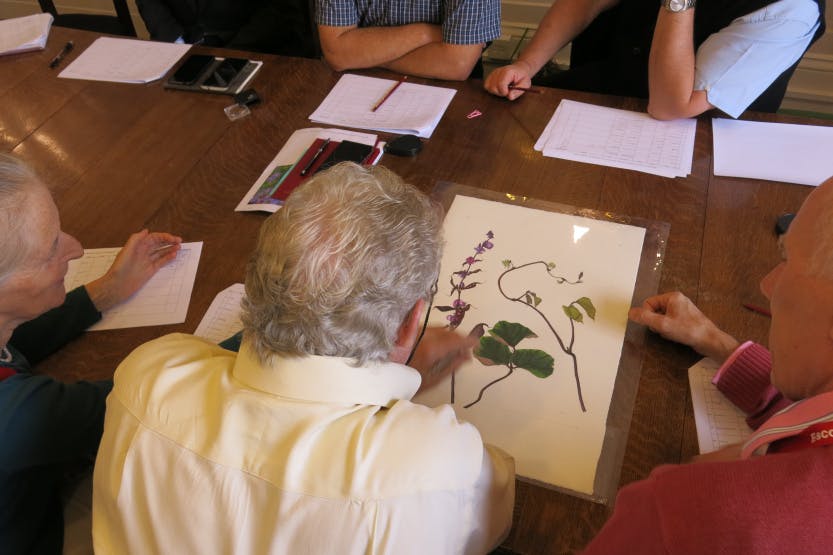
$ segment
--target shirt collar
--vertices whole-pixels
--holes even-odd
[[[267,365],[262,365],[248,342],[243,341],[232,372],[235,379],[252,388],[293,400],[332,403],[389,406],[396,401],[413,397],[421,383],[420,373],[410,367],[390,362],[369,363],[365,366],[351,366],[352,359],[312,355],[291,357],[275,354]]]
[[[741,453],[741,458],[745,458],[766,453],[768,446],[778,440],[797,435],[810,426],[819,423],[833,420],[833,392],[826,392],[821,394],[793,403],[775,414],[764,423],[758,429],[744,444]]]

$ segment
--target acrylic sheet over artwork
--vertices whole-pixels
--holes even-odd
[[[544,378],[522,368],[515,368],[509,377],[484,390],[481,400],[470,406],[484,386],[508,373],[509,365],[483,365],[475,359],[456,372],[454,406],[459,417],[476,425],[486,442],[497,445],[515,457],[518,476],[592,496],[612,396],[645,235],[645,228],[457,195],[447,214],[444,226],[446,244],[434,307],[452,307],[458,295],[451,282],[459,283],[461,275],[452,273],[467,269],[469,256],[477,260],[469,269],[481,271],[464,277],[466,289],[461,289],[460,298],[470,306],[457,330],[465,334],[481,322],[492,328],[499,320],[524,325],[537,335],[516,343],[513,348],[543,351],[554,357],[553,372]],[[450,402],[451,384],[449,380],[416,399],[431,406]],[[432,325],[445,325],[455,312],[433,308],[431,318]],[[578,385],[572,359],[561,347],[547,321],[576,360]],[[586,410],[580,408],[578,383]],[[542,263],[521,267],[536,260]],[[534,368],[539,361],[526,365]]]

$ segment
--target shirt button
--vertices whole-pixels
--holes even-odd
[[[641,55],[642,51],[643,50],[639,47],[633,47],[632,50],[632,54],[633,56],[637,56]]]

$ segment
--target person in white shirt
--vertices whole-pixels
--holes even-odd
[[[438,275],[442,247],[441,210],[424,195],[384,168],[341,164],[314,177],[293,192],[283,208],[266,221],[247,269],[243,340],[239,355],[196,337],[174,333],[139,347],[117,368],[94,475],[93,537],[96,553],[347,553],[438,554],[484,553],[498,545],[510,529],[514,496],[513,459],[495,447],[485,446],[473,425],[459,421],[450,405],[432,409],[409,401],[420,387],[429,387],[470,356],[471,340],[444,329],[430,327],[419,342],[423,319]]]

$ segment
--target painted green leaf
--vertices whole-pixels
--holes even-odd
[[[512,264],[511,260],[507,259],[506,259],[502,261],[502,263],[503,267],[508,269],[509,268],[510,268]]]
[[[580,323],[584,322],[583,321],[583,316],[581,312],[576,307],[572,305],[562,306],[565,313],[570,319]]]
[[[533,303],[533,299],[529,292],[526,292],[524,296],[524,300],[526,304],[531,304]]]
[[[553,270],[556,266],[557,265],[553,262],[548,262],[547,265],[547,269],[549,270]]]
[[[509,346],[514,347],[521,341],[526,338],[534,338],[538,336],[528,328],[519,323],[513,323],[501,320],[495,324],[493,328],[489,330],[490,334],[502,340]]]
[[[512,357],[512,361],[515,366],[527,370],[538,378],[545,378],[551,375],[554,369],[554,361],[553,357],[544,351],[536,349],[517,349]]]
[[[536,295],[534,294],[533,293],[534,299],[534,307],[537,307],[542,301],[542,299]]]
[[[497,365],[506,366],[511,362],[512,357],[512,353],[507,345],[490,336],[485,336],[480,338],[478,346],[474,350],[475,357],[483,364],[487,366]]]
[[[450,306],[435,306],[434,309],[437,310],[441,312],[445,312],[454,311],[455,309],[454,307]]]
[[[586,297],[580,297],[575,303],[579,304],[583,308],[587,314],[591,319],[595,320],[596,310],[590,298]]]

